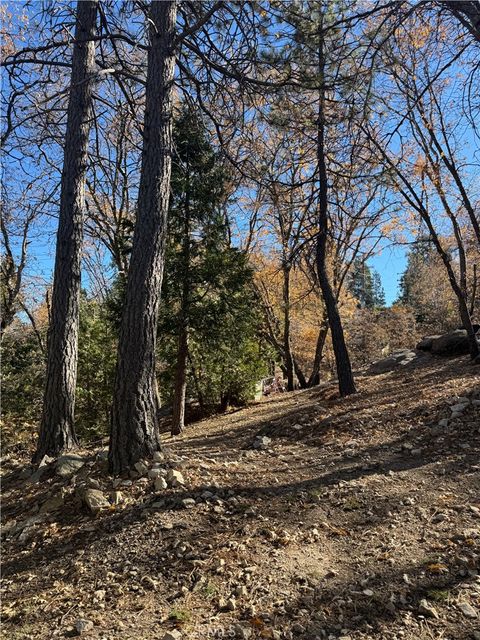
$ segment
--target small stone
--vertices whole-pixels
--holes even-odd
[[[179,486],[183,486],[185,483],[184,477],[180,471],[172,469],[171,468],[168,472],[167,477],[167,481],[170,486],[174,487]]]
[[[438,422],[438,426],[443,427],[448,427],[449,423],[449,419],[445,418],[443,419],[442,419]]]
[[[462,602],[463,603],[458,603],[458,607],[463,614],[464,615],[469,618],[476,618],[477,616],[477,612],[470,604]]]
[[[257,436],[254,441],[253,444],[253,448],[259,450],[266,449],[271,443],[271,438],[270,438],[266,436]]]
[[[438,619],[439,615],[435,608],[425,599],[420,600],[420,601],[418,610],[420,614]]]
[[[249,640],[252,636],[253,632],[251,628],[244,626],[240,624],[235,624],[233,628],[233,629],[235,633],[235,637],[240,639],[241,640]]]
[[[165,460],[165,456],[163,452],[161,451],[155,451],[153,455],[153,461],[159,463],[164,461]]]
[[[156,590],[157,586],[157,585],[156,581],[151,578],[151,577],[147,575],[142,578],[142,582],[148,586],[148,588],[153,589],[151,590]]]
[[[422,449],[420,448],[415,448],[411,450],[411,455],[414,456],[421,456],[422,454]]]
[[[92,630],[94,626],[93,622],[89,620],[85,619],[78,619],[75,623],[75,627],[77,634],[78,635],[82,635]]]
[[[217,573],[224,569],[225,564],[225,560],[222,558],[218,558],[215,562],[213,566],[214,569]]]
[[[138,473],[140,477],[144,476],[148,473],[148,469],[147,465],[143,462],[139,461],[135,463],[134,468],[137,473]]]
[[[98,513],[101,509],[110,507],[110,503],[102,492],[96,489],[88,488],[85,492],[84,497],[84,501],[88,508],[94,513]]]
[[[51,464],[54,460],[55,459],[47,455],[44,455],[40,461],[38,465],[38,468],[41,468]]]
[[[226,603],[226,604],[225,608],[229,611],[234,611],[236,608],[236,602],[234,598],[229,598]]]
[[[467,408],[468,404],[469,403],[460,403],[450,406],[450,410],[454,413],[462,414],[465,409]]]
[[[165,471],[163,469],[157,468],[153,468],[148,471],[148,476],[149,478],[154,480],[160,477],[165,475]]]
[[[185,509],[189,509],[193,508],[196,504],[195,500],[192,498],[187,498],[182,500],[182,504]]]
[[[374,592],[370,589],[365,589],[361,592],[365,595],[370,597],[374,595]]]
[[[162,491],[166,489],[167,489],[168,485],[164,477],[157,477],[154,483],[154,487],[155,491]]]
[[[76,455],[70,454],[58,458],[56,466],[56,473],[60,476],[64,478],[69,478],[80,470],[85,464],[85,460],[81,457]]]
[[[175,629],[168,632],[163,636],[162,640],[181,640],[182,638],[182,633],[178,630]]]

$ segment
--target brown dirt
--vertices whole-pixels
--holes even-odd
[[[94,517],[74,500],[73,481],[66,484],[50,470],[38,485],[21,478],[21,460],[11,455],[3,463],[3,516],[6,524],[35,514],[48,497],[66,486],[66,504],[19,534],[5,537],[3,561],[3,636],[7,639],[69,637],[79,617],[95,623],[85,637],[132,640],[159,638],[175,626],[189,639],[241,637],[239,624],[250,638],[460,640],[480,637],[480,407],[470,405],[462,417],[446,428],[435,427],[439,419],[448,416],[451,398],[480,392],[479,370],[463,359],[426,359],[417,365],[377,377],[358,377],[359,394],[340,400],[331,386],[276,396],[252,407],[191,425],[182,436],[165,442],[186,480],[186,486],[155,495],[149,482],[138,480],[123,490],[123,503]],[[91,462],[80,474],[96,477],[106,491],[112,484],[90,450]],[[258,433],[272,438],[269,451],[254,451],[251,444]],[[478,618],[467,617],[458,606],[470,603]],[[196,505],[186,510],[180,500],[195,497]],[[425,598],[438,617],[418,607]],[[235,594],[233,611],[221,608]],[[218,498],[200,498],[206,490]]]

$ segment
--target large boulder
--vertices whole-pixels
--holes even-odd
[[[418,343],[416,346],[416,349],[422,351],[431,351],[432,345],[433,345],[433,341],[441,337],[440,335],[430,335],[432,336],[427,336],[423,338]]]
[[[469,342],[467,332],[465,329],[458,329],[438,337],[432,341],[431,352],[436,355],[447,356],[452,356],[468,354],[469,352]]]
[[[395,352],[388,357],[375,362],[369,367],[368,372],[370,374],[376,375],[392,371],[398,367],[408,365],[418,357],[418,355],[415,351],[407,350]]]
[[[72,454],[68,454],[58,458],[56,466],[56,473],[64,478],[68,478],[77,473],[85,464],[85,460],[80,456]]]

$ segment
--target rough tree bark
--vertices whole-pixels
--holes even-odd
[[[283,305],[284,317],[283,340],[283,344],[285,367],[287,379],[287,391],[293,391],[295,386],[294,379],[294,365],[291,347],[291,341],[290,328],[291,324],[290,317],[290,283],[291,265],[285,261],[282,267],[283,275]]]
[[[335,295],[328,275],[326,262],[328,227],[328,180],[325,153],[325,98],[324,75],[325,64],[322,28],[320,23],[319,35],[318,58],[319,98],[318,105],[317,140],[318,199],[317,204],[317,223],[318,227],[316,241],[316,257],[317,275],[328,317],[336,363],[340,395],[345,396],[356,393],[356,389],[340,316]]]
[[[309,388],[320,384],[320,369],[323,356],[323,352],[329,328],[328,318],[325,310],[317,340],[314,361],[312,369],[307,385]]]
[[[155,390],[155,353],[158,309],[163,272],[171,171],[173,88],[175,63],[174,40],[176,17],[176,2],[153,0],[150,6],[149,22],[150,40],[146,86],[146,95],[141,172],[136,220],[127,282],[125,303],[120,331],[117,365],[113,399],[109,456],[110,471],[117,474],[127,469],[140,459],[151,455],[160,447],[157,412],[159,408]]]
[[[74,408],[78,352],[79,302],[81,279],[81,260],[85,195],[85,177],[92,112],[92,97],[94,78],[96,24],[98,4],[97,0],[84,0],[77,3],[75,38],[72,60],[72,69],[61,185],[59,220],[57,234],[51,316],[48,340],[46,382],[39,438],[33,461],[38,461],[45,455],[54,456],[77,445],[74,427]]]
[[[448,8],[450,11],[468,30],[479,43],[480,41],[480,2],[477,0],[440,0],[441,4]]]

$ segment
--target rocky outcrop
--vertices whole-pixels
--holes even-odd
[[[467,333],[465,329],[458,329],[442,335],[430,336],[425,337],[417,344],[416,349],[424,351],[428,351],[435,355],[446,356],[450,356],[465,355],[469,353],[469,341]],[[474,325],[475,329],[479,325]]]
[[[401,351],[395,352],[388,357],[380,360],[372,364],[366,373],[376,375],[388,372],[400,367],[405,366],[411,363],[420,356],[417,352],[410,350],[405,350]]]

